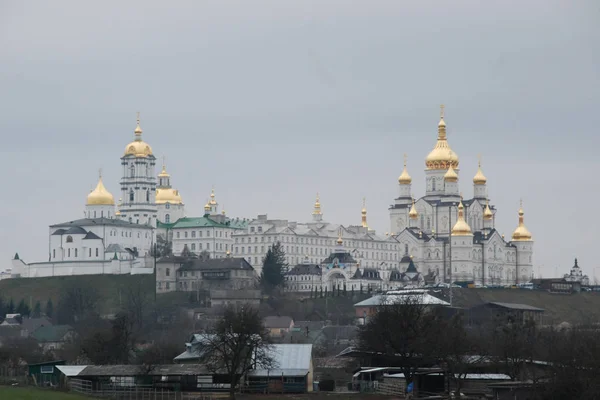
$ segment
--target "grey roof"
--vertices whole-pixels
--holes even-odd
[[[219,258],[215,259],[210,259],[205,261],[196,259],[194,260],[190,260],[181,267],[180,270],[216,270],[214,269],[223,270],[253,270],[253,267],[243,258]]]
[[[66,231],[66,230],[61,228],[59,229],[58,229],[51,234],[53,235],[63,235]]]
[[[308,374],[311,368],[312,352],[312,344],[275,344],[269,349],[268,354],[273,358],[274,369],[258,369],[249,372],[249,376],[265,377],[266,376],[304,376]]]
[[[123,253],[128,252],[119,244],[112,244],[108,245],[105,251],[105,253],[112,253],[116,252],[119,253]]]
[[[268,316],[264,318],[264,326],[267,328],[289,328],[293,320],[291,317],[287,316]]]
[[[53,325],[49,319],[45,317],[41,317],[39,318],[24,318],[22,321],[21,327],[27,330],[30,334],[32,333],[37,329],[43,326],[51,326]]]
[[[65,228],[87,226],[113,226],[128,227],[132,227],[140,229],[153,229],[153,227],[149,225],[138,224],[119,219],[105,218],[85,218],[52,225],[51,224],[50,228]]]
[[[73,226],[64,232],[64,234],[87,234],[87,231],[79,226]]]
[[[85,240],[96,239],[102,239],[94,233],[90,231],[88,231],[86,235],[83,239]],[[73,229],[72,227],[71,229]]]
[[[539,308],[531,306],[525,304],[515,303],[494,302],[490,302],[486,304],[490,304],[505,308],[516,310],[529,311],[544,311],[544,309]]]
[[[143,365],[111,365],[87,366],[76,375],[80,377],[87,376],[134,376],[149,375],[153,376],[184,375],[200,375],[206,373],[207,371],[206,367],[200,364],[169,364],[167,365],[156,365],[151,367],[149,372]]]
[[[330,254],[327,258],[322,261],[322,264],[330,264],[334,263],[334,260],[337,259],[339,263],[348,264],[356,264],[357,262],[352,256],[349,252],[346,252],[338,253],[335,252]]]
[[[418,272],[414,263],[412,259],[411,259],[406,271],[408,273],[418,273]]]
[[[319,265],[313,264],[299,264],[295,266],[288,272],[287,271],[287,275],[321,275],[322,273],[321,268]]]

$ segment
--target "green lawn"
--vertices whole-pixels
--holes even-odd
[[[89,397],[68,393],[51,390],[46,390],[34,388],[18,387],[6,387],[0,386],[0,399],[21,400],[89,400]]]

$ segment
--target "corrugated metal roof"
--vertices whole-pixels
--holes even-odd
[[[269,370],[267,369],[258,369],[250,372],[249,375],[254,376],[304,376],[309,372],[312,358],[312,344],[274,344],[270,349],[269,354],[273,359],[274,368]]]
[[[363,301],[355,304],[354,307],[375,306],[386,305],[401,304],[409,299],[409,303],[417,302],[418,304],[425,305],[434,305],[449,306],[449,303],[438,298],[430,295],[427,293],[413,293],[409,292],[405,294],[396,292],[398,294],[382,295],[377,295]]]
[[[531,306],[525,304],[515,303],[493,302],[488,303],[490,304],[497,305],[497,306],[516,310],[531,311],[544,311],[544,309],[539,308]]]
[[[55,367],[65,375],[65,376],[70,377],[76,376],[88,366],[84,365],[58,365]]]

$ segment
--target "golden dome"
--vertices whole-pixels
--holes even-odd
[[[476,174],[473,179],[473,183],[476,185],[482,185],[486,184],[487,180],[487,179],[484,175],[481,169],[481,160],[479,160],[478,165],[478,169]]]
[[[411,208],[409,212],[409,218],[415,220],[417,219],[418,215],[415,205],[415,200],[413,197],[413,202]]]
[[[398,180],[399,184],[411,184],[412,180],[410,176],[407,171],[407,157],[405,153],[404,158],[404,168],[402,173],[399,177]]]
[[[363,207],[361,211],[361,226],[366,228],[368,227],[367,222],[367,217],[366,200],[367,199],[363,198]]]
[[[206,213],[210,212],[211,208],[210,204],[207,202],[204,207],[204,209]]]
[[[313,215],[320,215],[321,213],[321,207],[319,193],[317,193],[316,198],[316,200],[314,204],[314,208]]]
[[[512,241],[532,241],[532,235],[529,231],[524,224],[524,212],[522,206],[522,201],[521,206],[518,213],[519,217],[519,225],[515,230],[512,235]]]
[[[341,246],[343,244],[343,240],[342,240],[341,236],[339,236],[336,242],[337,244]]]
[[[142,140],[141,136],[142,134],[142,130],[140,126],[139,114],[138,113],[137,125],[134,131],[135,137],[134,141],[128,144],[126,147],[124,155],[133,155],[136,157],[146,157],[153,154],[150,146]]]
[[[441,118],[438,127],[438,139],[434,148],[426,158],[426,168],[432,170],[443,170],[447,169],[451,166],[456,169],[459,164],[459,157],[451,149],[447,141],[446,130],[446,126],[443,113],[443,104],[441,107]]]
[[[114,205],[114,199],[113,195],[109,192],[107,190],[103,184],[101,175],[100,175],[96,188],[88,194],[87,199],[87,205]]]
[[[211,196],[210,194],[211,199],[209,203],[211,205],[216,205],[217,203],[215,199],[214,187],[211,191]]]
[[[472,236],[472,232],[470,227],[464,218],[464,207],[462,203],[462,198],[458,207],[458,219],[451,232],[452,236]]]
[[[448,170],[444,176],[444,180],[447,182],[457,182],[458,180],[458,176],[455,171],[451,164]]]
[[[170,177],[170,174],[167,173],[165,165],[163,164],[162,170],[158,176],[161,177]]]
[[[156,195],[155,204],[163,204],[167,203],[174,204],[183,204],[182,199],[178,191],[174,189],[170,188],[156,188]]]
[[[486,206],[483,214],[484,220],[492,220],[493,218],[493,214],[489,206],[489,200],[486,199]]]

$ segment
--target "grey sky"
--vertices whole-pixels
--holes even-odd
[[[536,242],[534,271],[550,275],[566,273],[576,255],[585,273],[600,276],[593,249],[599,222],[596,209],[599,191],[596,179],[600,96],[600,3],[592,1],[333,1],[278,1],[0,2],[0,130],[4,171],[0,254],[3,270],[16,250],[28,262],[47,259],[47,225],[81,217],[87,193],[96,184],[98,168],[103,168],[106,186],[118,198],[120,171],[119,159],[135,128],[135,111],[141,112],[144,137],[159,158],[165,154],[174,186],[181,191],[189,215],[199,215],[214,183],[218,200],[231,216],[252,217],[268,211],[269,217],[308,221],[316,191],[320,192],[325,220],[338,223],[359,224],[362,196],[367,196],[369,224],[383,234],[389,229],[388,207],[396,195],[403,153],[408,153],[414,195],[420,198],[424,189],[424,159],[435,143],[440,102],[445,104],[450,144],[460,157],[461,190],[470,198],[478,153],[482,153],[491,201],[498,207],[497,228],[508,236],[516,226],[519,198],[523,197],[527,224]]]

